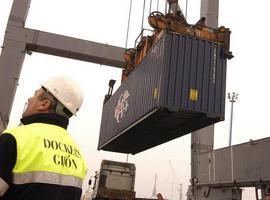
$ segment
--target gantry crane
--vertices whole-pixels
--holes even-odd
[[[221,200],[230,199],[241,200],[241,187],[255,187],[256,193],[256,198],[259,199],[259,190],[263,199],[268,199],[270,195],[270,176],[269,174],[270,162],[268,158],[270,149],[270,139],[268,138],[258,140],[236,145],[221,149],[213,150],[214,127],[213,125],[201,130],[193,132],[191,138],[191,183],[187,197],[188,200]],[[0,132],[7,126],[12,105],[25,54],[32,51],[96,63],[122,68],[126,65],[122,55],[126,50],[123,48],[79,39],[26,28],[24,27],[31,1],[32,0],[14,0],[8,21],[0,59],[0,92],[1,96],[0,101]],[[206,25],[216,29],[218,22],[218,0],[202,0],[201,5],[201,16],[206,18]],[[169,1],[169,3],[176,3],[176,1]]]

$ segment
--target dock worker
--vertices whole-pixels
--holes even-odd
[[[4,131],[0,136],[0,199],[9,200],[80,200],[82,191],[82,182],[86,174],[86,163],[78,147],[67,131],[69,122],[69,118],[76,114],[83,102],[83,94],[79,85],[69,78],[62,76],[56,76],[45,81],[40,88],[36,90],[33,96],[29,98],[21,119],[21,125],[15,128],[11,128]]]

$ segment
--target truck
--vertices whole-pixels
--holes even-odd
[[[135,193],[134,189],[135,181],[135,174],[136,168],[134,163],[119,162],[110,160],[102,160],[101,165],[99,171],[96,171],[94,176],[91,177],[89,182],[90,188],[92,184],[92,190],[89,195],[88,199],[95,200],[107,199],[124,200],[135,199]],[[87,199],[87,197],[84,198]]]
[[[94,176],[91,176],[89,183],[89,188],[86,192],[82,200],[155,200],[148,198],[135,198],[136,193],[134,189],[135,185],[135,179],[136,169],[135,164],[131,163],[114,161],[110,160],[102,160],[99,171],[96,171]],[[162,195],[157,193],[157,197],[158,198],[154,199],[163,200]]]

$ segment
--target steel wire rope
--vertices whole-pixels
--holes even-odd
[[[187,17],[188,5],[188,0],[186,0],[186,5],[185,16],[187,22]]]
[[[141,28],[141,32],[143,36],[142,30],[143,32],[143,26],[144,16],[145,8],[145,4],[146,0],[144,0],[143,9],[142,21]]]
[[[126,36],[125,49],[127,49],[127,45],[129,32],[130,20],[131,14],[132,4],[132,0],[130,0],[129,16],[128,18],[127,31]]]
[[[149,12],[149,16],[150,15],[152,7],[152,0],[150,0]]]
[[[129,15],[128,20],[127,31],[126,36],[125,49],[127,49],[127,45],[129,32],[130,21],[131,15],[132,4],[132,0],[130,0],[130,2]],[[128,158],[129,154],[127,153],[126,159],[126,163],[128,163]]]
[[[165,7],[164,14],[167,14],[167,0],[165,0]]]

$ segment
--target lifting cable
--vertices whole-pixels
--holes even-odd
[[[143,24],[144,18],[145,6],[145,2],[147,1],[144,0],[143,9],[142,21],[141,28],[141,34],[143,30]]]
[[[167,14],[167,0],[165,0],[165,9],[164,14]]]
[[[151,14],[152,4],[152,0],[150,0],[149,12],[149,16]]]
[[[126,36],[125,49],[127,49],[127,45],[129,32],[130,19],[131,15],[132,1],[133,0],[130,0],[130,4],[129,15],[128,20],[127,31]]]
[[[130,4],[129,13],[128,22],[127,29],[126,38],[125,49],[127,49],[127,45],[129,32],[130,20],[131,14],[132,4],[132,0],[130,0]],[[127,152],[126,157],[126,162],[128,163],[129,154]]]
[[[128,19],[127,31],[126,35],[125,50],[127,47],[128,40],[129,30],[130,22],[131,14],[132,4],[132,0],[130,0],[129,16]],[[142,31],[143,31],[144,20],[145,6],[146,0],[144,0],[143,7],[142,21],[141,26],[141,32],[143,35]],[[188,8],[188,0],[186,0],[186,4],[185,17],[187,20]],[[164,12],[166,15],[167,11],[167,0],[165,0],[165,12]],[[152,0],[150,0],[150,3],[149,14],[151,13],[152,5]],[[159,0],[157,0],[157,12],[159,9]]]
[[[187,21],[187,17],[188,5],[188,0],[186,0],[186,4],[185,17]]]

